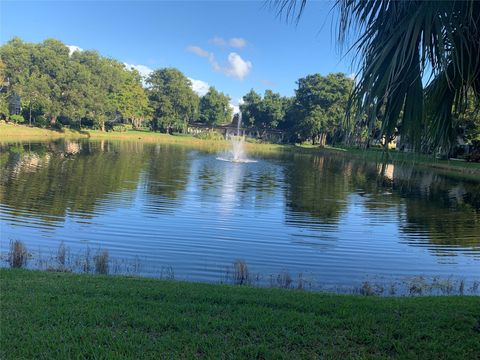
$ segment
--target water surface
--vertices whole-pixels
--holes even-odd
[[[37,258],[52,256],[62,240],[73,255],[108,248],[112,266],[120,272],[134,270],[142,276],[159,276],[166,267],[173,269],[176,279],[216,282],[225,280],[235,259],[244,259],[259,283],[265,284],[279,273],[288,272],[294,279],[300,274],[314,288],[352,288],[366,280],[397,281],[418,276],[463,279],[470,282],[480,278],[480,182],[454,179],[431,171],[423,171],[410,166],[388,166],[383,170],[375,164],[344,157],[286,152],[271,154],[249,154],[256,162],[239,164],[216,160],[218,152],[192,149],[183,146],[101,141],[57,142],[1,145],[0,206],[1,250],[5,254],[10,240],[21,239]],[[31,266],[43,266],[40,262],[31,261]]]

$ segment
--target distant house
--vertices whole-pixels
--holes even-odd
[[[10,115],[17,115],[21,113],[21,99],[19,95],[15,93],[12,93],[9,97],[9,111]]]

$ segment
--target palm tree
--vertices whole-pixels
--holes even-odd
[[[398,128],[417,150],[440,150],[447,153],[455,141],[458,115],[462,113],[467,105],[467,98],[473,96],[477,111],[480,106],[480,2],[474,0],[454,1],[336,0],[334,10],[339,12],[338,41],[342,46],[350,39],[355,39],[348,49],[358,61],[359,70],[355,87],[352,94],[347,119],[366,119],[371,124],[377,120],[381,120],[381,132],[389,138]],[[273,2],[280,16],[284,15],[290,20],[299,20],[308,0],[278,0]]]

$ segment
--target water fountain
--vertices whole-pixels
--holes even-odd
[[[223,157],[218,157],[217,160],[228,161],[238,163],[243,163],[254,162],[256,161],[246,158],[244,147],[245,143],[245,136],[241,134],[241,129],[242,115],[240,111],[238,114],[237,129],[236,134],[231,135],[227,135],[230,140],[231,144],[231,148],[229,152]]]

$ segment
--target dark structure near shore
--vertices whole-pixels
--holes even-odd
[[[222,135],[223,137],[227,138],[238,135],[237,132],[239,131],[239,135],[254,139],[262,140],[275,143],[283,143],[286,137],[283,131],[277,130],[273,130],[263,129],[252,127],[247,128],[243,127],[237,128],[237,124],[234,122],[230,123],[232,124],[215,126],[216,125],[207,125],[200,123],[195,123],[189,124],[187,129],[187,133],[194,135],[215,131]]]

